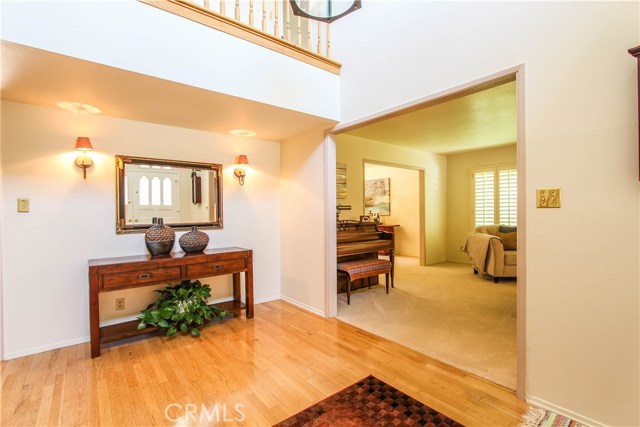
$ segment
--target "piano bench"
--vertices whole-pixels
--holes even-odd
[[[391,262],[387,260],[374,258],[375,259],[366,259],[341,262],[337,264],[337,268],[338,272],[346,273],[348,277],[347,292],[347,303],[350,304],[351,287],[352,281],[364,278],[368,278],[369,287],[370,289],[370,277],[374,277],[381,274],[385,274],[386,293],[389,294],[389,276],[391,272]]]

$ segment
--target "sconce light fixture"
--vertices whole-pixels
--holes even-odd
[[[244,167],[243,166],[239,166],[234,169],[234,174],[239,180],[240,185],[243,186],[244,184],[244,180],[246,175],[246,171]],[[236,163],[239,165],[245,165],[249,164],[248,159],[246,155],[239,155]]]
[[[83,152],[82,154],[75,158],[75,165],[83,169],[83,176],[86,180],[86,173],[87,169],[93,165],[93,161],[91,157],[86,152],[93,150],[93,148],[89,138],[87,137],[78,137],[75,146],[75,150],[79,150]]]

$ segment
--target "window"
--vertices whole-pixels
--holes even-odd
[[[163,180],[163,205],[166,206],[172,206],[172,183],[170,178],[166,176]]]
[[[149,180],[146,176],[142,176],[139,181],[139,204],[144,206],[149,205]]]
[[[513,226],[517,225],[517,170],[515,165],[507,165],[503,166],[498,166],[473,169],[472,174],[473,200],[473,220],[475,226],[496,224]]]

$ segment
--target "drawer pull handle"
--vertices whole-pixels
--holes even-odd
[[[221,269],[222,267],[222,265],[216,265],[215,264],[214,269],[218,270],[216,269]]]
[[[144,279],[151,278],[151,274],[149,273],[145,273],[147,274],[141,274],[137,277],[140,279]]]

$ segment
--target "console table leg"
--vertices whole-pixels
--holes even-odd
[[[100,346],[99,323],[99,306],[98,283],[98,277],[96,269],[90,269],[89,282],[90,280],[90,334],[91,358],[95,358],[100,356]]]
[[[252,255],[250,252],[248,263],[248,268],[245,274],[245,283],[246,305],[246,318],[254,318],[254,307],[253,284],[253,268]]]
[[[241,293],[240,288],[241,280],[240,273],[233,273],[232,277],[233,283],[233,297],[235,301],[241,301]]]

